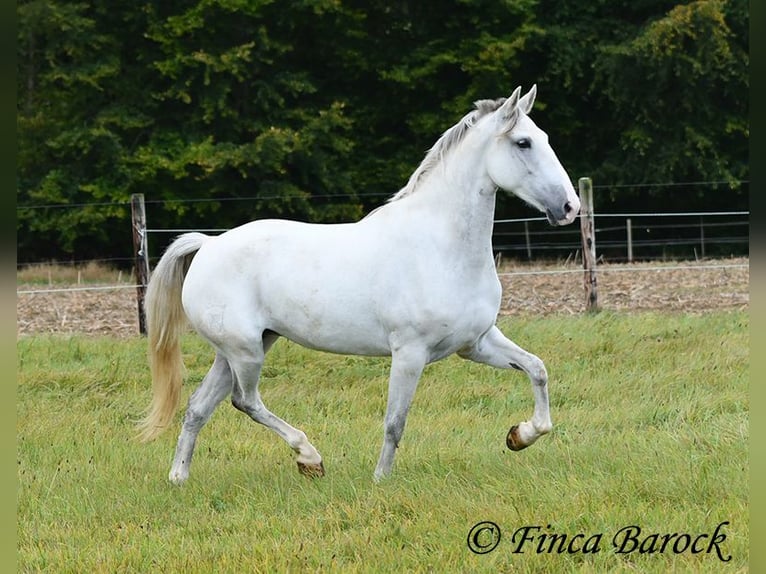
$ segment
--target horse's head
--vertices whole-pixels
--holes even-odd
[[[536,85],[522,98],[520,87],[493,113],[495,134],[490,143],[486,157],[486,164],[489,176],[497,187],[512,193],[545,214],[552,225],[565,225],[573,222],[580,210],[580,203],[569,177],[548,142],[548,137],[528,116],[536,95]]]

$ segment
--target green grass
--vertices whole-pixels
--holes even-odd
[[[500,326],[518,343],[542,357],[549,370],[554,432],[523,452],[513,454],[503,446],[508,426],[530,417],[533,402],[526,376],[515,371],[502,371],[450,358],[427,368],[415,399],[391,478],[377,485],[371,479],[381,442],[388,360],[321,354],[281,341],[269,355],[261,389],[267,406],[306,432],[324,458],[328,476],[314,481],[300,476],[288,446],[224,402],[201,434],[189,482],[179,489],[166,482],[177,430],[147,445],[133,441],[133,424],[150,398],[144,339],[28,336],[18,340],[17,442],[19,570],[57,572],[232,572],[323,571],[366,572],[745,572],[748,564],[748,315],[739,311],[692,315],[645,314],[627,315],[604,313],[592,316],[505,319]],[[644,533],[710,533],[725,520],[723,550],[732,560],[722,564],[714,553],[615,554],[611,539],[622,526],[639,525]],[[525,525],[540,525],[543,533],[602,535],[598,554],[537,552],[532,544],[514,554],[513,531]],[[184,344],[188,378],[185,396],[197,386],[213,358],[208,346],[190,334]],[[482,519],[496,522],[503,533],[499,546],[489,554],[473,555],[465,543],[470,528]]]

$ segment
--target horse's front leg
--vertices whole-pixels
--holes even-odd
[[[530,379],[535,402],[532,419],[512,426],[506,438],[506,443],[509,449],[518,451],[532,444],[541,436],[551,431],[552,425],[550,416],[547,384],[548,378],[544,363],[536,356],[526,351],[505,337],[497,327],[493,325],[474,345],[459,352],[459,356],[473,361],[505,369],[512,368],[524,371]]]
[[[376,481],[390,474],[393,465],[395,453],[403,434],[407,416],[417,385],[426,363],[426,353],[421,349],[403,348],[393,352],[388,392],[388,399],[386,413],[384,421],[384,440],[380,456],[374,473],[374,477]]]

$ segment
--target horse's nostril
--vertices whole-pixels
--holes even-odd
[[[570,202],[566,202],[564,206],[564,210],[567,214],[571,213],[573,209],[571,204]]]

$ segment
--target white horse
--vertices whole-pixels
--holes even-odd
[[[518,87],[508,99],[484,100],[439,138],[402,190],[359,222],[344,224],[311,224],[282,220],[256,220],[214,237],[192,232],[180,236],[167,249],[154,271],[145,296],[153,383],[153,402],[141,426],[143,440],[151,439],[170,424],[178,407],[182,377],[180,340],[186,321],[217,350],[211,369],[190,399],[168,479],[177,485],[187,480],[197,435],[218,404],[229,395],[234,406],[281,436],[297,454],[298,470],[311,477],[324,475],[322,458],[305,434],[266,409],[257,387],[266,352],[281,335],[308,348],[344,354],[392,357],[382,450],[374,474],[376,479],[389,475],[418,381],[425,366],[452,354],[500,368],[524,370],[531,381],[535,404],[531,419],[511,427],[505,442],[512,451],[525,448],[552,429],[544,362],[507,339],[495,325],[502,297],[491,245],[496,192],[501,189],[512,193],[546,214],[551,225],[567,225],[575,219],[581,206],[570,179],[548,143],[548,137],[528,116],[536,96],[535,86],[522,98]]]

